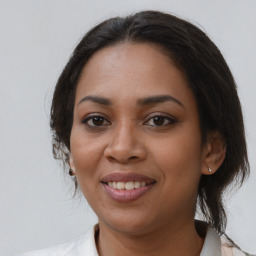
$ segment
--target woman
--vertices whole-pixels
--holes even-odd
[[[249,170],[242,114],[234,80],[225,60],[218,49],[204,33],[193,25],[172,15],[153,11],[145,11],[123,18],[115,18],[107,20],[89,31],[79,43],[57,82],[52,103],[51,116],[51,128],[53,132],[53,148],[55,158],[64,160],[70,167],[69,173],[97,215],[99,222],[91,232],[73,242],[27,255],[172,255],[208,256],[225,255],[246,255],[231,241],[223,236],[226,224],[226,216],[222,198],[225,188],[233,181],[242,183],[248,174]],[[194,221],[194,217],[197,210],[202,212],[205,222]]]

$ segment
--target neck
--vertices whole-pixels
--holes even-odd
[[[200,237],[197,232],[193,221],[190,223],[185,223],[181,225],[176,224],[174,225],[166,225],[160,229],[149,232],[142,232],[139,234],[127,234],[114,230],[102,223],[99,224],[100,230],[97,241],[97,247],[100,256],[120,256],[118,255],[127,256],[133,255],[136,256],[166,255],[179,256],[199,256],[203,243],[203,238]]]

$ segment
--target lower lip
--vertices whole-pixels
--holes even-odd
[[[105,190],[112,199],[118,202],[128,202],[133,201],[139,198],[145,194],[152,188],[154,184],[151,184],[147,186],[130,190],[119,190],[109,186],[107,184],[103,184]]]

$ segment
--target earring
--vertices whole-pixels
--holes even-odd
[[[72,169],[70,167],[69,172],[70,177],[71,176],[75,176],[75,175]]]
[[[209,166],[208,170],[211,174],[212,171],[211,168]]]

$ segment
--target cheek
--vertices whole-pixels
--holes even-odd
[[[96,139],[90,136],[86,136],[83,128],[78,127],[74,126],[71,133],[70,142],[71,152],[73,159],[74,164],[76,168],[76,171],[80,172],[85,168],[83,167],[88,167],[89,169],[90,165],[92,165],[98,160],[99,154],[99,153],[102,149],[102,143]]]
[[[71,147],[71,152],[76,173],[77,180],[80,187],[84,194],[88,191],[95,190],[98,184],[98,177],[99,175],[96,170],[97,170],[100,163],[101,156],[104,148],[102,141],[93,140],[87,136],[86,137],[80,132],[74,130],[71,134],[71,141],[70,139]]]
[[[197,143],[183,143],[179,141],[170,140],[165,142],[166,147],[162,147],[162,149],[155,152],[156,160],[157,165],[163,177],[161,187],[162,185],[162,197],[164,201],[169,203],[165,207],[167,208],[166,212],[170,212],[173,211],[173,206],[175,206],[176,212],[179,213],[185,206],[189,214],[190,213],[193,214],[194,210],[195,201],[197,196],[198,187],[201,175],[201,159],[200,148]]]
[[[180,182],[179,186],[197,186],[199,180],[201,175],[202,158],[201,155],[201,138],[198,132],[193,133],[191,128],[191,132],[184,132],[175,134],[175,136],[170,136],[166,138],[163,141],[159,140],[155,141],[155,145],[152,146],[153,150],[152,153],[158,166],[161,171],[163,176],[165,176],[165,181],[168,183],[178,183]]]

